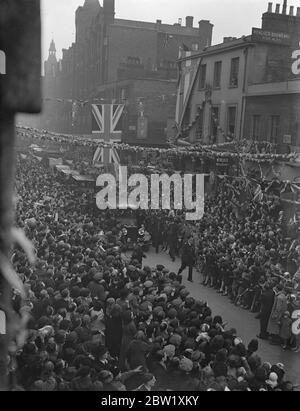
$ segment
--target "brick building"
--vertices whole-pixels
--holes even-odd
[[[123,135],[124,139],[133,142],[137,140],[138,132],[137,120],[142,107],[149,122],[148,133],[143,142],[148,144],[165,142],[168,116],[174,114],[176,101],[177,69],[176,61],[178,57],[179,48],[184,45],[191,49],[198,51],[211,44],[213,24],[206,20],[202,20],[194,28],[193,17],[187,16],[184,26],[181,21],[173,25],[164,24],[159,19],[154,23],[115,19],[115,0],[103,0],[103,6],[96,0],[85,0],[84,5],[76,10],[76,39],[69,49],[64,49],[62,60],[58,62],[54,82],[50,68],[54,58],[51,53],[45,65],[45,111],[42,122],[51,130],[69,133],[91,134],[91,102],[106,102],[119,101],[126,102],[127,114],[127,121]],[[74,116],[74,102],[80,100],[87,103],[83,105],[75,105],[76,111]],[[46,98],[55,98],[61,100],[54,103]]]
[[[292,73],[292,52],[299,48],[300,32],[300,7],[295,16],[293,7],[287,12],[287,2],[284,1],[282,9],[278,3],[273,11],[273,4],[269,2],[268,11],[262,15],[262,28],[253,28],[252,34],[241,38],[225,38],[222,44],[209,47],[199,53],[189,52],[183,53],[179,62],[181,70],[181,81],[178,89],[176,119],[182,130],[185,137],[189,137],[192,142],[199,141],[210,143],[242,138],[274,142],[278,144],[286,144],[300,149],[300,77]]]
[[[256,46],[251,50],[252,54],[249,64],[249,79],[245,96],[245,113],[243,129],[245,138],[259,140],[265,139],[283,145],[288,145],[295,149],[300,150],[300,76],[293,75],[292,68],[292,55],[294,50],[299,49],[300,31],[300,8],[297,9],[296,15],[294,15],[294,7],[290,7],[288,14],[287,1],[285,0],[281,11],[278,3],[273,11],[273,3],[269,3],[268,11],[262,17],[262,31],[253,30]]]

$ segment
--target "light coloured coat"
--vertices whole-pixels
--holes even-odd
[[[268,326],[267,332],[271,335],[279,335],[280,330],[280,326],[279,324],[282,317],[285,312],[287,311],[288,307],[287,298],[284,293],[280,292],[275,295],[275,299],[273,307]]]

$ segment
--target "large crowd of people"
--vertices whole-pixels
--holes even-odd
[[[35,246],[38,259],[35,268],[29,265],[23,252],[17,248],[11,259],[27,290],[26,308],[30,313],[27,342],[10,362],[10,381],[12,389],[39,391],[285,391],[294,390],[293,383],[285,379],[286,371],[283,364],[266,363],[258,354],[259,342],[255,335],[250,342],[243,342],[235,329],[227,329],[222,317],[212,313],[207,303],[193,298],[182,283],[183,270],[189,266],[189,280],[193,282],[193,269],[197,264],[203,275],[205,284],[230,297],[234,303],[259,312],[261,324],[260,338],[279,337],[283,347],[298,348],[298,342],[291,334],[291,314],[298,308],[299,246],[294,235],[287,239],[280,224],[280,209],[276,202],[249,203],[246,219],[238,221],[223,185],[216,197],[207,201],[205,217],[196,225],[187,226],[181,217],[174,214],[147,213],[138,215],[139,223],[151,232],[153,244],[158,253],[163,248],[168,250],[172,259],[182,255],[182,266],[179,272],[172,272],[166,267],[159,265],[152,267],[143,266],[143,252],[141,244],[134,247],[131,260],[124,257],[124,244],[121,239],[122,224],[118,219],[118,212],[97,210],[94,194],[84,194],[62,176],[34,158],[18,159],[16,190],[17,194],[17,222]],[[13,300],[15,311],[20,310],[20,300],[15,293]]]
[[[299,347],[297,339],[292,336],[292,314],[300,309],[300,261],[299,220],[294,218],[286,223],[280,204],[280,200],[250,201],[243,205],[243,216],[237,215],[232,198],[232,191],[229,185],[225,182],[219,185],[217,195],[206,199],[206,213],[200,222],[188,227],[184,222],[184,218],[167,218],[163,216],[151,215],[146,225],[150,231],[154,239],[156,251],[167,250],[172,260],[181,255],[183,264],[179,272],[189,266],[189,281],[193,280],[192,271],[195,265],[202,273],[204,286],[215,288],[217,292],[227,297],[235,304],[258,314],[257,318],[261,320],[261,331],[258,338],[265,339],[270,338],[271,343],[281,343],[284,349],[289,348],[298,351]],[[284,315],[289,317],[290,326],[288,332],[283,332],[280,323]],[[279,306],[274,309],[275,301]]]

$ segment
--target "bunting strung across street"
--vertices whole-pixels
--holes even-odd
[[[122,99],[113,99],[97,98],[93,98],[88,100],[74,99],[66,99],[46,97],[42,100],[49,102],[67,103],[71,105],[75,103],[82,108],[89,104],[123,104],[127,100],[126,98]],[[176,92],[171,94],[153,95],[148,95],[135,97],[135,101],[137,104],[141,101],[147,102],[148,101],[153,101],[165,103],[169,99],[173,100],[177,96]],[[129,100],[132,101],[132,99]]]
[[[156,148],[140,146],[135,146],[124,143],[97,142],[93,139],[86,138],[79,135],[68,135],[49,132],[45,130],[39,130],[31,128],[18,126],[17,129],[19,135],[33,139],[37,141],[51,141],[60,144],[75,145],[85,147],[94,147],[109,148],[131,152],[133,152],[175,155],[181,157],[189,157],[193,160],[201,158],[215,159],[219,158],[236,159],[243,159],[247,161],[258,163],[267,163],[272,164],[276,161],[283,162],[296,162],[299,157],[299,153],[284,154],[264,153],[256,153],[240,152],[240,150],[233,151],[216,151],[223,147],[217,144],[211,145],[184,146],[186,147],[173,146],[169,148]]]
[[[239,150],[235,155],[238,156],[238,161],[241,171],[241,176],[218,175],[216,171],[210,174],[207,194],[211,197],[214,197],[218,191],[218,179],[227,179],[227,188],[232,194],[232,202],[237,218],[243,218],[244,204],[251,200],[260,201],[265,197],[271,197],[275,194],[275,197],[288,204],[299,206],[300,182],[296,179],[293,181],[282,181],[281,176],[281,169],[277,172],[272,162],[268,174],[272,171],[274,176],[272,181],[268,181],[259,162],[259,171],[255,170],[247,171],[246,159],[241,157],[243,145],[240,141],[238,146]],[[87,146],[74,144],[73,136],[61,136],[58,140],[53,138],[53,132],[51,139],[47,138],[40,139],[41,146],[45,146],[46,142],[55,146],[60,144],[60,151],[65,151],[75,158],[78,151],[82,160],[83,158],[83,151],[89,151],[92,153],[94,147],[91,143]],[[30,144],[37,135],[33,135],[31,130],[29,133],[27,129],[19,128],[18,132],[21,138]],[[228,143],[222,143],[221,145],[205,146],[211,150],[228,147]],[[90,174],[93,170],[93,166],[87,162],[85,166],[85,174]],[[164,150],[168,158],[176,158],[177,154],[181,155],[180,152],[169,154],[171,150]],[[157,168],[157,172],[166,173],[173,170],[164,169],[160,163]],[[231,181],[239,180],[242,184],[237,189]],[[43,151],[43,149],[32,143],[30,147]],[[136,168],[145,172],[141,164]],[[286,195],[290,195],[293,199],[285,198]],[[66,139],[68,138],[68,142],[64,141],[62,143],[62,138]],[[147,154],[154,155],[146,149]],[[49,146],[44,152],[49,152]],[[206,156],[206,152],[199,154]],[[40,156],[39,161],[43,160]],[[76,150],[73,152],[72,147]],[[119,160],[114,163],[118,164]],[[100,141],[97,141],[98,146]],[[218,154],[219,152],[213,152]]]

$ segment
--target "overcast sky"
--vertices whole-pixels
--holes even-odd
[[[119,18],[148,21],[155,21],[160,18],[163,22],[172,24],[178,21],[178,18],[182,18],[184,23],[186,15],[193,15],[195,18],[195,25],[200,19],[210,20],[214,25],[214,31],[213,42],[217,43],[221,42],[224,36],[240,36],[250,34],[252,27],[260,27],[261,23],[261,14],[267,10],[269,0],[155,0],[116,0],[116,17]],[[74,40],[75,36],[75,11],[77,7],[83,5],[84,0],[42,0],[43,42],[43,53],[45,58],[48,54],[48,51],[50,42],[53,36],[60,57],[62,48],[68,48]],[[300,6],[299,1],[295,0],[289,0],[288,5]],[[275,0],[273,6],[275,9],[275,3],[283,3],[283,0]]]

